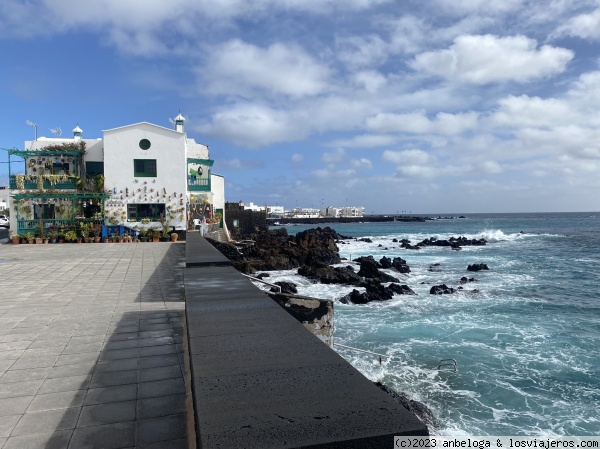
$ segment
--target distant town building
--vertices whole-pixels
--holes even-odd
[[[285,214],[285,210],[283,206],[275,205],[277,206],[267,206],[267,213],[270,217],[274,218],[278,218],[283,216]]]
[[[288,214],[289,217],[294,218],[320,218],[321,214],[319,209],[309,208],[293,208]]]
[[[252,202],[250,202],[247,204],[243,203],[245,202],[239,202],[240,206],[242,206],[244,210],[250,210],[256,212],[266,212],[267,205],[263,206],[257,205]]]
[[[340,207],[334,207],[330,206],[325,209],[325,216],[334,218],[351,217],[364,217],[364,207],[356,207],[352,206]]]

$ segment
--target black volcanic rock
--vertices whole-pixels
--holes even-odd
[[[339,301],[345,304],[351,303],[356,304],[365,304],[374,301],[383,301],[391,299],[394,294],[416,294],[408,286],[404,285],[401,286],[393,283],[386,287],[377,283],[370,283],[366,285],[366,292],[360,292],[355,289],[350,293],[339,299]]]
[[[333,267],[324,265],[314,266],[304,265],[298,269],[298,274],[319,282],[326,284],[332,284],[359,285],[362,283],[362,279],[359,275],[355,273],[352,267]]]
[[[398,279],[379,270],[380,264],[375,261],[372,256],[360,258],[360,270],[357,275],[367,278],[378,279],[382,282],[399,282]]]
[[[438,295],[445,294],[451,294],[456,292],[457,291],[453,288],[449,287],[444,284],[440,284],[442,285],[436,285],[430,288],[430,294]]]
[[[283,281],[274,282],[276,286],[277,285],[281,287],[281,293],[291,294],[295,294],[298,293],[295,283]],[[275,293],[279,293],[278,289],[274,288],[273,286],[270,290],[270,291]]]
[[[233,267],[244,273],[250,274],[260,271],[284,270],[297,268],[303,265],[313,266],[337,264],[341,261],[336,241],[345,238],[329,227],[306,230],[294,236],[289,236],[285,228],[258,232],[251,236],[255,243],[238,250],[235,246],[214,241],[209,239],[212,244],[231,260]]]
[[[488,268],[487,264],[481,263],[480,264],[476,264],[468,265],[467,270],[468,271],[476,272],[478,271],[485,270],[489,270],[489,266]]]

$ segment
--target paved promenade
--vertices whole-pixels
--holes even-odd
[[[109,448],[184,448],[186,423],[182,344],[183,296],[184,243],[158,243],[110,244],[0,245],[0,449]]]

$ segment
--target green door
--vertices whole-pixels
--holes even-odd
[[[223,209],[215,209],[216,214],[220,214],[221,219],[220,220],[220,228],[223,228],[224,226],[224,218]]]

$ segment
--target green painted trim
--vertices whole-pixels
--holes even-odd
[[[214,163],[214,160],[206,159],[187,158],[187,162],[188,164],[192,163],[212,167]]]
[[[80,157],[84,154],[77,150],[66,150],[62,151],[58,150],[28,150],[8,149],[4,149],[11,155],[16,155],[24,159],[32,157],[43,156],[60,156],[62,155],[74,157]]]
[[[188,185],[188,191],[201,191],[210,192],[211,190],[211,186],[209,185]]]

